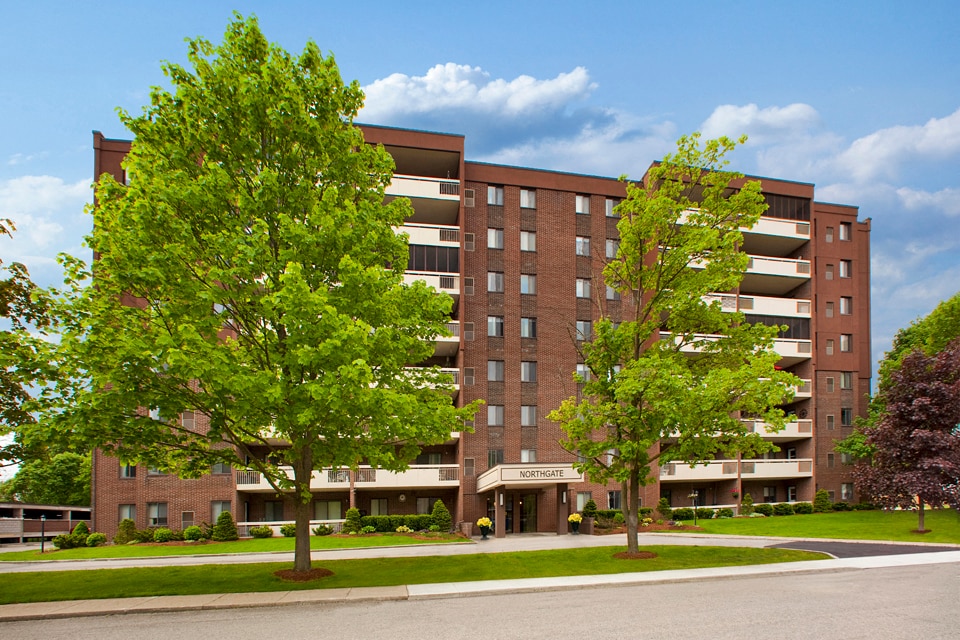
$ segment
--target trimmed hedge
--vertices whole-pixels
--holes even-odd
[[[405,526],[415,531],[429,530],[431,526],[435,524],[432,514],[408,514],[406,515],[394,515],[364,516],[360,518],[360,527],[371,526],[378,532],[394,532],[401,526]]]
[[[171,529],[163,527],[159,527],[153,531],[153,538],[154,542],[161,543],[169,542],[175,539],[174,533]]]
[[[273,535],[273,530],[271,526],[264,525],[251,527],[250,526],[249,533],[251,537],[260,539],[267,538],[271,538]]]
[[[793,505],[789,503],[778,503],[773,506],[773,511],[774,515],[779,516],[787,516],[794,515],[795,511]]]
[[[702,507],[698,507],[696,510],[696,515],[698,519],[713,519],[716,513],[714,509],[710,508]]]
[[[280,532],[283,537],[296,537],[296,523],[287,523],[280,526]]]
[[[799,514],[812,514],[814,511],[814,507],[812,503],[806,502],[798,502],[793,505],[794,513]]]
[[[673,509],[672,515],[672,519],[675,521],[694,520],[694,512],[693,508],[687,507],[682,507],[680,508]]]
[[[96,532],[88,535],[86,542],[86,546],[91,547],[96,547],[102,544],[106,544],[107,539],[106,535],[102,533]]]
[[[761,514],[768,517],[772,516],[774,512],[774,508],[772,504],[766,503],[759,503],[754,505],[754,512]]]
[[[183,535],[184,539],[188,541],[197,541],[203,538],[203,533],[200,527],[196,525],[192,525],[183,530]]]
[[[716,517],[719,518],[731,518],[734,516],[734,512],[732,508],[726,508],[726,507],[718,510]]]

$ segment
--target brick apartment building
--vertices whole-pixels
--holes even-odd
[[[350,505],[370,514],[428,513],[435,499],[443,499],[457,521],[472,522],[486,514],[496,519],[499,532],[567,531],[566,516],[592,498],[600,508],[621,508],[620,486],[591,484],[573,469],[574,456],[559,446],[560,429],[545,416],[578,389],[571,374],[578,369],[577,339],[589,334],[602,306],[616,320],[620,303],[602,282],[602,264],[616,252],[617,231],[613,208],[626,193],[617,179],[465,161],[463,136],[364,125],[367,142],[383,144],[396,161],[395,176],[387,197],[408,196],[416,212],[403,229],[411,236],[407,278],[424,280],[455,298],[449,338],[438,338],[432,363],[449,370],[456,380],[456,404],[485,399],[471,432],[454,433],[445,445],[427,448],[407,472],[393,473],[362,466],[357,471],[321,470],[314,474],[315,520],[339,520]],[[767,437],[781,450],[757,460],[717,460],[695,467],[666,461],[658,482],[643,488],[642,505],[653,506],[662,495],[674,506],[689,506],[695,489],[701,506],[734,506],[731,492],[738,485],[757,502],[810,501],[817,489],[826,489],[835,500],[855,500],[849,462],[833,451],[834,441],[850,435],[854,416],[866,414],[870,380],[869,221],[858,221],[856,207],[816,202],[813,185],[760,177],[769,208],[755,228],[744,230],[743,249],[752,260],[739,292],[739,306],[749,321],[788,326],[776,343],[781,366],[804,381],[787,410],[798,418],[783,431]],[[215,520],[220,511],[228,508],[240,523],[291,521],[294,516],[258,473],[219,467],[201,479],[185,480],[122,464],[98,451],[93,459],[94,528],[111,535],[121,518],[132,517],[139,527],[163,525],[176,528]],[[108,172],[123,181],[121,161],[129,148],[128,141],[110,140],[94,132],[95,176]],[[737,306],[735,294],[717,294],[724,305]],[[204,416],[184,415],[201,427]]]

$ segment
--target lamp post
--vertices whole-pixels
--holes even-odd
[[[45,526],[46,516],[41,514],[41,554],[45,553],[44,552],[45,536]]]
[[[694,525],[697,526],[697,504],[698,490],[692,490],[688,497],[692,499],[693,503],[694,521]]]

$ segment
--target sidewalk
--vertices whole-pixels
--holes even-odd
[[[559,577],[342,589],[323,589],[296,591],[144,597],[1,605],[0,622],[56,618],[273,606],[458,597],[510,593],[656,584],[723,579],[762,575],[789,575],[816,572],[844,571],[886,567],[949,563],[960,563],[960,550],[902,554],[775,564],[587,576]],[[473,545],[441,545],[430,549],[431,554],[453,555],[457,553],[494,552],[622,544],[622,538],[607,542],[603,536],[532,536],[524,539],[491,540]],[[759,539],[739,538],[724,544],[729,538],[678,536],[691,542],[670,541],[675,544],[712,544],[716,546],[767,546],[772,538]],[[366,551],[361,557],[386,556],[387,547],[375,550],[342,550],[335,553]],[[314,559],[330,558],[330,552],[314,552]],[[658,544],[668,544],[664,536],[657,535]],[[270,554],[272,560],[280,554]]]

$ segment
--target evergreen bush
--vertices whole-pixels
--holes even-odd
[[[87,536],[91,533],[88,526],[84,521],[79,521],[73,530],[73,535],[82,535],[85,542]]]
[[[716,517],[719,518],[730,518],[734,516],[733,508],[726,508],[726,507],[718,510]]]
[[[829,512],[833,510],[833,506],[829,496],[828,490],[821,489],[816,491],[813,504],[813,511],[818,513],[825,512]]]
[[[651,507],[640,507],[638,511],[638,518],[642,519],[643,518],[648,518],[652,516],[654,509]]]
[[[806,502],[798,502],[793,505],[793,509],[795,514],[812,514],[814,511],[814,507],[812,503]]]
[[[86,547],[96,547],[102,544],[106,544],[107,539],[106,534],[95,532],[88,535],[86,541]]]
[[[680,507],[682,508],[672,509],[672,519],[676,521],[693,520],[694,518],[694,512],[693,508],[687,507]]]
[[[773,510],[774,515],[781,516],[794,515],[794,508],[792,504],[788,503],[778,503],[774,505]]]
[[[150,528],[145,529],[137,530],[134,533],[134,540],[138,543],[142,543],[153,542],[154,530]]]
[[[168,528],[164,527],[159,527],[153,531],[153,538],[154,542],[160,543],[164,543],[169,542],[174,540],[174,536],[173,531]]]
[[[63,550],[75,548],[75,540],[72,534],[61,534],[54,537],[52,541],[54,546],[58,549]]]
[[[343,533],[358,533],[362,528],[360,511],[356,507],[352,507],[347,510],[345,520],[342,529]]]
[[[200,527],[196,525],[192,525],[183,530],[183,535],[184,539],[188,541],[197,541],[203,539],[203,535],[202,531]]]
[[[616,525],[623,525],[625,522],[625,517],[621,511],[617,511],[614,515],[613,520]]]
[[[593,499],[589,499],[585,504],[582,513],[583,517],[597,518],[597,507],[596,503]]]
[[[716,513],[714,509],[705,507],[698,507],[696,510],[696,515],[698,519],[713,519]]]
[[[280,532],[283,537],[296,537],[296,523],[287,523],[280,526]]]
[[[434,504],[432,514],[434,524],[438,527],[440,532],[445,533],[449,533],[452,528],[452,517],[449,511],[442,501],[438,499]]]
[[[847,511],[851,510],[850,504],[844,501],[840,501],[833,504],[833,511]]]
[[[238,530],[230,512],[228,511],[222,511],[218,517],[213,529],[211,538],[216,541],[233,541],[239,539]]]
[[[765,516],[769,517],[773,515],[774,511],[773,505],[766,503],[761,503],[754,506],[754,511]]]
[[[662,519],[667,520],[672,519],[673,515],[673,510],[670,505],[669,500],[665,497],[661,497],[657,505],[656,510]]]
[[[119,545],[128,543],[135,540],[136,530],[135,522],[131,519],[122,519],[119,524],[117,532],[113,539],[114,543]]]
[[[320,524],[311,530],[315,536],[327,536],[332,534],[334,530],[331,526],[324,524]]]
[[[755,510],[753,499],[751,494],[745,493],[741,502],[740,510],[740,514],[745,516],[749,516],[753,514]]]
[[[263,525],[261,526],[255,526],[250,528],[249,531],[251,537],[259,539],[268,538],[273,536],[273,528],[267,525]]]

